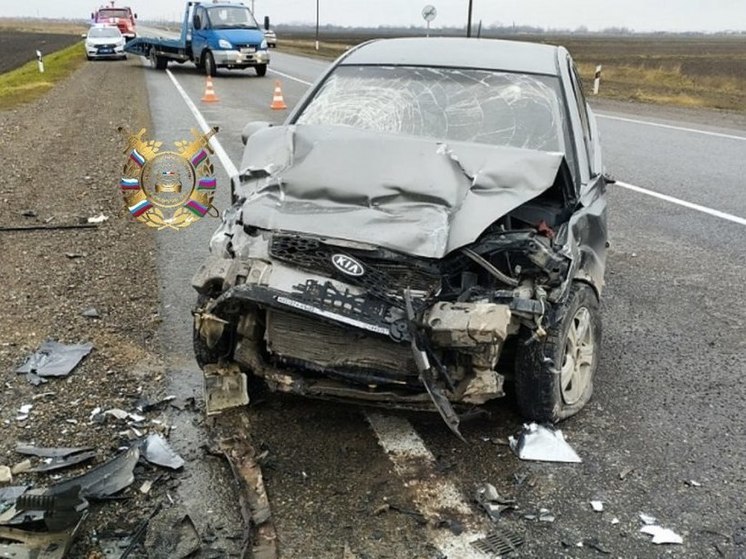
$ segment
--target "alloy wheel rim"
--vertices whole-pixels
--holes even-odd
[[[595,349],[593,334],[593,328],[590,311],[586,307],[581,307],[575,313],[567,332],[563,362],[561,370],[561,392],[563,400],[567,405],[576,404],[582,397],[590,383]]]

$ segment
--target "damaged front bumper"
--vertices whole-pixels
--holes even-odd
[[[346,277],[320,264],[330,261],[326,249],[354,260],[360,246],[329,246],[329,240],[297,240],[296,244],[316,243],[309,252],[319,261],[304,257],[302,248],[289,249],[277,239],[285,237],[265,232],[251,237],[239,251],[256,256],[225,258],[213,254],[195,275],[193,285],[203,296],[195,314],[195,337],[208,351],[214,350],[212,364],[204,364],[208,413],[247,403],[245,373],[262,378],[271,389],[321,398],[351,400],[399,408],[436,409],[456,433],[459,419],[452,407],[479,405],[504,395],[503,383],[512,370],[499,364],[505,345],[525,325],[539,336],[549,296],[543,287],[518,279],[504,289],[461,288],[462,297],[448,296],[442,278],[413,263],[408,267],[361,258],[367,278]],[[535,246],[533,258],[555,269],[564,258]],[[541,240],[532,240],[533,245],[544,245]]]

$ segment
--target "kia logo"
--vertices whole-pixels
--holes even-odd
[[[334,254],[331,259],[334,266],[341,272],[349,276],[358,277],[364,274],[365,270],[362,264],[352,257],[342,254]]]

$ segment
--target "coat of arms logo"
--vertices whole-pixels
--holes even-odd
[[[160,151],[163,142],[145,139],[146,129],[142,129],[136,134],[130,134],[120,127],[120,131],[127,137],[127,146],[124,151],[128,155],[123,170],[120,186],[127,208],[138,221],[159,230],[185,228],[211,211],[217,212],[212,204],[217,184],[209,154],[213,153],[208,141],[218,130],[214,128],[204,134],[192,129],[193,141],[175,141],[176,151]]]

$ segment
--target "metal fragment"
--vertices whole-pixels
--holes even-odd
[[[496,528],[485,537],[471,542],[471,545],[480,551],[487,554],[494,554],[503,555],[515,551],[518,547],[524,543],[524,538],[520,535],[504,529]]]
[[[520,459],[525,460],[572,463],[581,463],[581,459],[564,438],[562,432],[536,423],[524,424],[523,428],[517,438],[509,436],[510,448]]]

